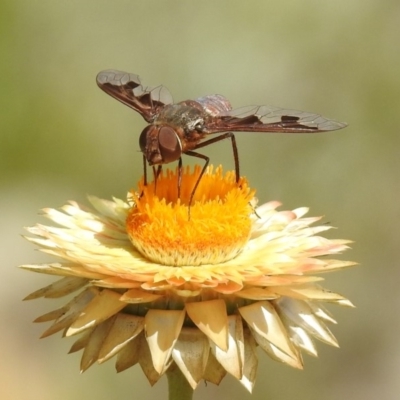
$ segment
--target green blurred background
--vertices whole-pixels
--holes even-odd
[[[342,347],[336,350],[320,343],[318,360],[305,356],[305,371],[296,371],[269,359],[260,352],[258,379],[252,397],[233,378],[227,377],[219,387],[200,385],[194,399],[276,399],[320,400],[397,399],[400,392],[399,295],[399,219],[400,33],[400,2],[375,0],[224,1],[55,1],[3,0],[0,5],[0,73],[1,255],[3,272],[1,278],[0,385],[3,399],[165,399],[166,383],[164,378],[152,389],[138,366],[116,375],[112,361],[79,375],[79,354],[66,355],[73,341],[56,336],[41,340],[37,339],[46,326],[31,324],[32,319],[62,304],[52,299],[22,303],[21,298],[55,279],[17,269],[17,265],[50,260],[21,238],[22,227],[45,221],[37,215],[39,208],[60,206],[70,199],[86,202],[86,194],[123,197],[141,175],[141,157],[138,151],[138,137],[145,124],[139,115],[101,92],[95,84],[95,76],[101,69],[113,68],[138,73],[148,85],[165,84],[178,101],[218,92],[227,96],[235,107],[253,104],[266,104],[315,112],[350,124],[344,131],[315,135],[284,135],[244,133],[237,134],[242,172],[258,190],[259,201],[281,200],[285,209],[308,205],[312,215],[322,215],[338,229],[330,236],[355,240],[354,248],[343,257],[361,263],[359,267],[327,276],[326,286],[350,298],[358,309],[332,309],[340,324],[332,328]],[[205,150],[215,164],[233,167],[229,143],[220,143]]]

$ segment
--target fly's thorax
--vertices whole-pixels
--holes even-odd
[[[166,124],[174,127],[177,132],[182,130],[186,137],[193,132],[201,132],[208,116],[204,112],[199,104],[194,101],[187,101],[182,103],[165,106],[153,123],[161,125]]]

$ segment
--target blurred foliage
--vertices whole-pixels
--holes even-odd
[[[237,135],[242,171],[257,189],[260,200],[278,199],[288,208],[310,205],[312,215],[322,215],[340,230],[334,232],[335,237],[354,239],[356,248],[344,257],[360,262],[362,266],[328,278],[327,286],[348,296],[359,307],[355,310],[332,310],[340,323],[333,329],[341,345],[340,350],[320,346],[320,359],[305,358],[305,372],[293,371],[262,356],[255,393],[251,396],[227,378],[220,387],[202,387],[194,398],[269,399],[394,399],[400,388],[397,377],[400,361],[396,332],[400,327],[396,307],[400,300],[398,285],[399,196],[400,56],[400,2],[365,0],[322,2],[314,0],[293,1],[154,1],[72,1],[66,2],[17,0],[0,3],[0,49],[2,56],[0,79],[0,152],[2,224],[3,264],[7,278],[3,280],[3,316],[7,329],[2,331],[2,380],[8,399],[135,398],[160,398],[165,390],[165,381],[150,389],[138,367],[117,376],[111,366],[96,366],[81,377],[78,373],[78,357],[64,354],[72,343],[57,337],[38,342],[40,327],[30,325],[30,319],[53,308],[49,303],[20,303],[21,296],[44,285],[47,278],[16,271],[14,265],[44,259],[20,239],[21,226],[35,222],[38,207],[57,206],[71,198],[84,202],[86,194],[123,197],[140,177],[142,165],[137,140],[145,124],[139,115],[102,93],[95,84],[95,76],[101,69],[116,68],[139,74],[148,85],[165,84],[177,101],[213,93],[225,94],[235,107],[253,104],[267,104],[315,112],[350,123],[346,130],[321,135],[272,135],[242,132]],[[215,164],[233,167],[229,143],[220,143],[204,150]]]

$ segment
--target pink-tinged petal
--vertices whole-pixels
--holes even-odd
[[[82,312],[87,306],[98,294],[98,290],[94,288],[88,288],[81,293],[73,299],[65,306],[62,308],[66,310],[40,337],[43,338],[51,335],[61,330],[68,328],[80,316]]]
[[[193,389],[195,389],[202,378],[208,361],[210,351],[209,342],[206,336],[196,328],[183,327],[172,351],[172,357],[175,362]]]
[[[151,280],[148,282],[144,282],[146,283],[141,284],[141,288],[145,290],[167,290],[171,288],[171,285],[168,283],[164,281],[156,282],[152,282]]]
[[[330,302],[334,302],[340,300],[344,300],[344,297],[336,293],[327,290],[316,285],[310,286],[312,285],[307,286],[304,285],[300,286],[290,286],[292,287],[284,286],[274,287],[275,292],[282,296],[286,296],[297,299],[302,300],[314,300]]]
[[[250,305],[238,308],[240,313],[250,328],[251,328],[267,340],[273,345],[289,356],[289,357],[296,358],[295,350],[289,338],[289,336],[278,314],[269,301],[260,301]]]
[[[119,313],[116,318],[103,344],[98,357],[99,363],[106,361],[112,357],[122,349],[125,345],[136,337],[144,328],[144,318],[138,316],[127,314]]]
[[[239,284],[235,282],[231,281],[226,282],[228,283],[222,283],[218,285],[214,288],[215,291],[219,293],[228,295],[239,291],[243,288],[243,284]]]
[[[223,350],[227,351],[228,345],[228,320],[226,306],[224,300],[220,299],[218,300],[214,300],[199,302],[188,302],[185,306],[187,312],[190,318],[197,327],[214,343]]]
[[[185,310],[166,310],[150,309],[145,316],[145,331],[146,337],[150,350],[153,362],[154,369],[160,374],[165,370],[171,355],[172,350],[182,328],[185,316]]]
[[[153,294],[153,293],[138,289],[131,289],[127,291],[120,297],[120,301],[122,301],[126,303],[135,304],[145,303],[152,302],[162,297],[161,295]]]
[[[66,334],[67,337],[81,332],[88,328],[95,326],[99,324],[117,313],[125,307],[126,307],[126,303],[119,301],[120,295],[113,291],[106,289],[100,292],[87,306],[81,314],[71,325]]]
[[[357,263],[348,261],[344,261],[331,259],[315,259],[307,258],[308,267],[303,269],[303,273],[318,273],[333,272],[341,269],[346,268],[357,265]]]
[[[91,332],[90,338],[84,350],[81,360],[80,368],[82,373],[86,370],[98,360],[98,356],[102,345],[108,334],[114,321],[115,316],[114,318],[111,318],[96,326],[92,333]]]
[[[176,277],[173,277],[166,280],[169,285],[175,286],[179,286],[184,285],[187,281],[185,279]]]
[[[244,345],[243,328],[240,316],[228,316],[228,349],[225,351],[221,349],[210,340],[210,345],[212,353],[225,370],[239,380],[242,376],[242,372],[244,355]]]

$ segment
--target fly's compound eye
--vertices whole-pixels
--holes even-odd
[[[154,127],[151,125],[150,125],[146,127],[142,132],[139,139],[139,145],[142,153],[146,153],[147,147],[147,138],[149,137],[150,133],[150,132]]]
[[[160,153],[162,157],[164,163],[168,163],[179,159],[182,153],[181,141],[180,140],[174,129],[168,126],[162,126],[159,131],[158,140]]]

